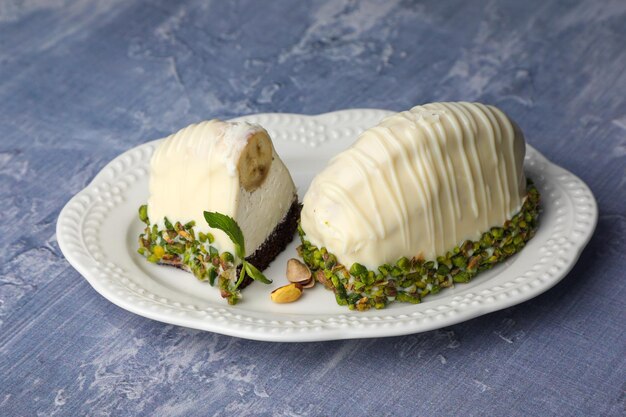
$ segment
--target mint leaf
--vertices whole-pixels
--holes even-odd
[[[234,219],[226,215],[216,212],[210,212],[204,211],[204,217],[210,227],[221,230],[229,237],[234,244],[237,257],[242,261],[242,267],[239,278],[232,289],[233,294],[237,293],[237,289],[243,281],[246,274],[254,280],[267,284],[272,283],[263,273],[254,266],[245,260],[245,246],[243,233]],[[233,305],[238,297],[232,296],[236,298],[233,303],[229,296],[229,303]]]
[[[248,276],[257,281],[259,281],[265,284],[269,284],[273,282],[263,275],[263,273],[250,263],[248,262],[244,262],[245,270]]]
[[[234,244],[236,254],[242,261],[245,257],[245,245],[243,233],[235,220],[228,216],[217,212],[210,212],[204,211],[204,216],[209,226],[224,231]]]

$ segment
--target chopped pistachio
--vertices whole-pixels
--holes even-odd
[[[453,257],[452,260],[453,265],[459,268],[465,268],[467,264],[467,262],[466,258],[461,255],[457,255]]]
[[[181,229],[179,230],[178,231],[178,235],[182,237],[188,241],[190,241],[190,242],[194,240],[193,236],[188,232],[182,229]]]
[[[141,205],[138,211],[140,220],[144,223],[149,224],[149,220],[147,212],[147,205]]]
[[[469,261],[467,267],[468,270],[475,270],[478,266],[481,259],[479,256],[474,256],[469,259]]]
[[[324,266],[326,269],[331,269],[337,264],[337,260],[334,254],[327,254],[326,257],[325,261]]]
[[[232,254],[229,252],[223,252],[222,254],[221,252],[220,259],[224,262],[230,263],[234,262],[234,258]]]
[[[404,275],[404,271],[399,267],[398,266],[394,266],[391,271],[391,276],[394,277],[399,277],[403,275]]]
[[[154,246],[154,247],[152,251],[154,255],[160,259],[161,258],[162,258],[165,252],[164,248],[162,246],[158,245]]]
[[[406,271],[410,268],[410,262],[408,258],[404,257],[401,257],[396,263],[397,267],[398,267],[403,270]]]
[[[385,265],[379,266],[378,270],[379,270],[381,274],[385,275],[385,276],[390,274],[391,266],[386,264]]]
[[[441,275],[447,275],[450,271],[450,269],[444,264],[439,264],[439,266],[437,270],[437,273]]]
[[[504,233],[504,229],[502,228],[497,228],[497,227],[491,229],[491,234],[493,235],[494,239],[496,239],[498,240],[502,238]]]
[[[395,298],[397,300],[402,302],[406,302],[414,304],[420,303],[421,301],[420,297],[416,296],[412,296],[404,293],[398,293]]]
[[[350,273],[355,276],[357,276],[367,272],[367,269],[362,265],[358,263],[354,263],[351,267],[350,269]]]
[[[179,243],[174,243],[170,245],[165,246],[167,250],[176,254],[183,254],[185,250],[185,247]]]

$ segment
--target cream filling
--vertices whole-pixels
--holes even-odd
[[[151,160],[148,207],[148,215],[151,222],[164,228],[163,220],[165,216],[173,223],[195,221],[197,232],[211,232],[215,238],[215,245],[221,251],[228,251],[234,254],[234,245],[224,232],[209,227],[203,216],[203,211],[215,211],[233,217],[242,230],[245,238],[246,254],[250,255],[263,243],[286,214],[296,195],[296,189],[287,168],[272,148],[273,160],[268,175],[262,184],[252,192],[245,191],[240,184],[237,166],[243,149],[252,135],[262,129],[260,126],[243,123],[233,123],[211,120],[186,127],[165,139],[156,150]]]
[[[392,263],[401,257],[423,256],[432,260],[467,239],[475,240],[492,227],[501,225],[521,208],[526,187],[523,166],[525,147],[523,136],[506,115],[496,108],[476,103],[454,103],[432,103],[390,116],[374,127],[363,132],[352,146],[332,159],[327,167],[315,177],[304,198],[301,225],[311,243],[335,254],[340,262],[349,267],[356,261],[373,270],[384,263]]]

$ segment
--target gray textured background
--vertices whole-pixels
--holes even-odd
[[[626,411],[625,256],[626,202],[626,1],[437,1],[297,2],[293,1],[179,2],[158,1],[4,0],[0,7],[0,415],[223,415],[277,416],[422,415],[624,415]],[[596,234],[573,271],[557,287],[524,304],[439,331],[403,337],[304,344],[274,344],[248,341],[165,325],[123,311],[99,296],[63,258],[55,241],[55,221],[62,206],[112,158],[135,145],[163,136],[197,120],[272,111],[318,113],[353,107],[373,107],[400,110],[422,102],[462,99],[494,103],[512,115],[524,129],[529,142],[552,160],[577,174],[590,185],[599,202],[600,218]]]

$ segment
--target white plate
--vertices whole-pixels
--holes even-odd
[[[319,285],[307,291],[297,303],[279,305],[271,302],[269,295],[273,288],[286,284],[284,273],[287,259],[296,256],[297,238],[272,264],[266,273],[275,282],[268,286],[256,282],[243,291],[244,300],[231,307],[220,297],[217,289],[196,280],[192,275],[173,268],[150,264],[136,252],[137,237],[143,227],[137,217],[137,210],[148,198],[148,170],[150,157],[159,141],[153,141],[129,150],[109,163],[86,188],[69,201],[60,214],[57,225],[57,238],[61,249],[68,260],[102,296],[128,311],[163,322],[245,338],[269,341],[315,341],[400,335],[426,331],[447,326],[523,302],[547,290],[561,280],[573,266],[592,234],[597,220],[597,204],[588,187],[574,175],[550,162],[532,148],[528,146],[525,165],[528,176],[533,179],[541,192],[543,209],[537,234],[520,253],[492,270],[481,273],[471,282],[446,289],[416,305],[396,303],[383,310],[353,312],[336,304],[333,294]],[[390,111],[354,109],[313,116],[286,114],[259,114],[238,119],[260,123],[269,130],[279,154],[290,170],[302,198],[314,175],[322,169],[330,157],[349,146],[361,131],[376,124]]]

